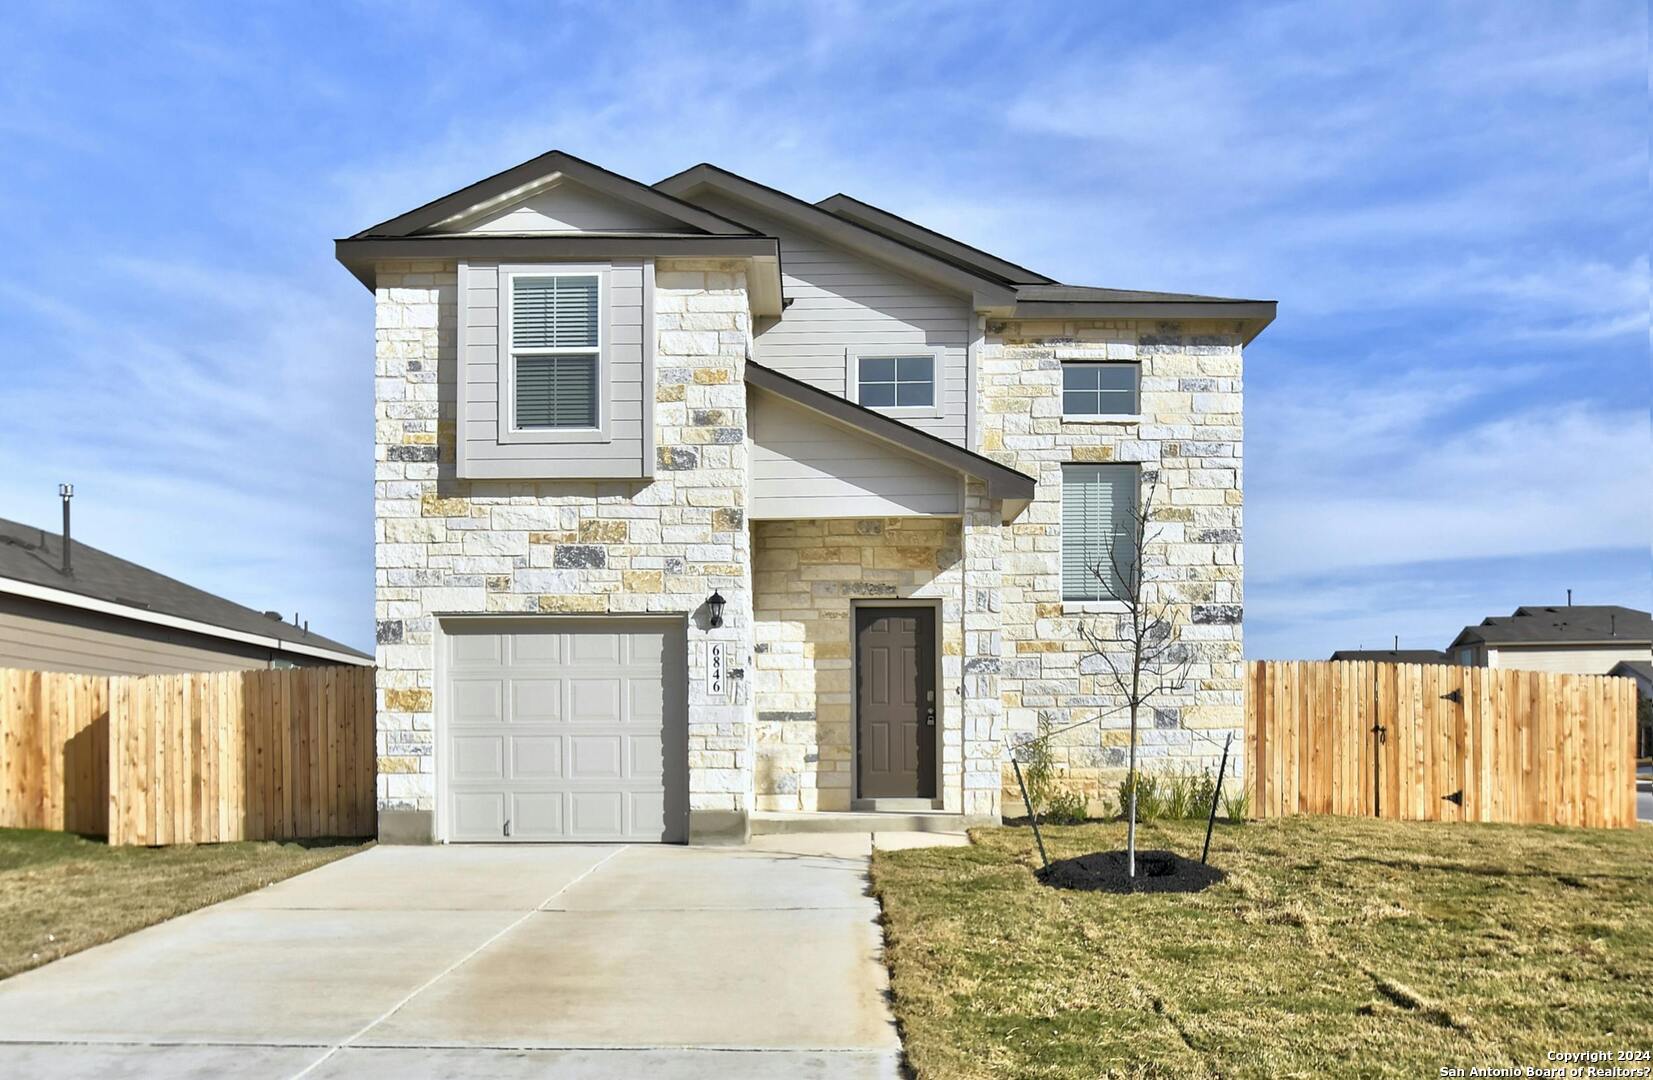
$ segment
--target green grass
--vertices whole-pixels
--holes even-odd
[[[251,842],[160,848],[114,847],[72,834],[0,828],[0,979],[192,910],[239,895],[363,849],[357,841]]]
[[[1311,1075],[1437,1076],[1442,1066],[1547,1065],[1547,1051],[1653,1049],[1653,829],[1594,831],[1486,825],[1438,825],[1331,818],[1297,818],[1218,827],[1211,859],[1229,878],[1201,894],[1125,896],[1063,892],[1038,885],[1032,833],[1024,828],[977,830],[971,847],[875,852],[872,878],[884,912],[894,1005],[911,1063],[920,1077],[1274,1076]],[[1123,847],[1122,824],[1049,828],[1045,837],[1052,859]],[[1168,848],[1197,858],[1204,823],[1169,822],[1139,828],[1139,848]]]

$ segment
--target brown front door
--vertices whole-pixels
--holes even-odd
[[[935,790],[936,695],[935,690],[935,613],[933,608],[860,607],[856,609],[857,731],[859,795],[864,798],[895,797],[934,798]]]

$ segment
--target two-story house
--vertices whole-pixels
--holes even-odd
[[[1157,527],[1143,560],[1151,587],[1178,606],[1177,630],[1194,660],[1183,688],[1156,706],[1142,742],[1150,761],[1202,763],[1242,720],[1242,350],[1274,317],[1274,303],[1065,285],[841,194],[813,204],[703,163],[650,186],[554,151],[337,242],[337,256],[376,296],[376,519],[381,835],[390,840],[733,840],[810,815],[923,811],[957,823],[997,818],[1012,737],[1100,716],[1064,737],[1061,759],[1076,777],[1099,777],[1122,764],[1123,720],[1073,622],[1115,613],[1092,572],[1129,533],[1119,523],[1152,482]]]

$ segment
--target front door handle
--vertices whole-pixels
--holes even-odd
[[[936,709],[932,706],[926,710],[926,716],[925,721],[927,726],[934,726],[936,721]]]

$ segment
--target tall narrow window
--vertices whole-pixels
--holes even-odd
[[[513,368],[513,423],[518,430],[597,428],[601,345],[600,312],[600,279],[596,274],[521,275],[511,277],[510,355]]]
[[[1139,411],[1139,386],[1140,366],[1135,363],[1067,363],[1062,366],[1063,382],[1063,416],[1069,419],[1085,419],[1135,416]]]
[[[1068,465],[1062,468],[1062,597],[1070,601],[1114,600],[1125,597],[1136,555],[1136,511],[1140,478],[1138,465]]]

